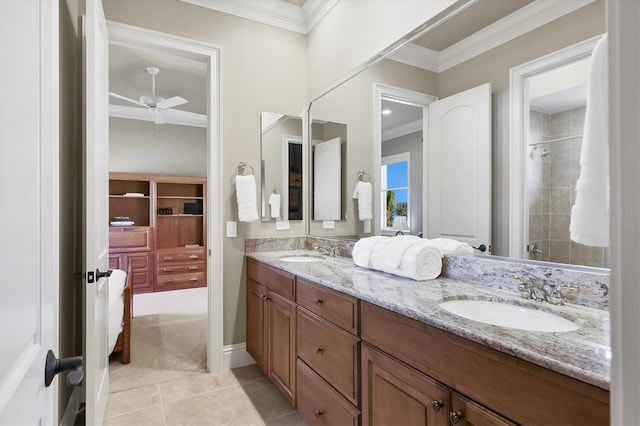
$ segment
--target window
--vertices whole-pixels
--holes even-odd
[[[409,231],[409,177],[410,155],[409,151],[399,154],[383,157],[381,163],[381,215],[382,230],[393,231]]]

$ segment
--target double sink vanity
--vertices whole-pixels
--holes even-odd
[[[555,268],[538,270],[540,266],[483,259],[475,256],[445,255],[442,277],[428,281],[415,281],[355,266],[349,257],[323,255],[302,239],[284,249],[273,246],[262,252],[247,248],[247,349],[267,375],[308,424],[338,425],[353,424],[609,424],[609,312],[605,308],[607,278]],[[526,299],[523,283],[535,276],[544,276],[553,287],[568,289],[559,304]],[[332,250],[346,256],[349,250]],[[576,286],[576,277],[584,276]]]

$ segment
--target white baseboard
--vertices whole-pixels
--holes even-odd
[[[60,422],[60,426],[70,426],[74,425],[78,411],[79,411],[80,405],[83,400],[84,393],[83,392],[83,387],[77,386],[73,390]]]
[[[246,343],[237,343],[239,344],[225,345],[223,348],[223,369],[230,369],[237,368],[249,365],[255,364],[254,359],[250,356],[246,350]]]

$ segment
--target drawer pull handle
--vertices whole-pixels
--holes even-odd
[[[172,272],[173,270],[173,268],[165,268],[167,267],[163,268],[163,271],[166,272]]]
[[[315,414],[316,417],[320,417],[324,414],[324,410],[315,410],[314,414]]]
[[[198,268],[198,266],[189,266],[188,269],[191,270],[197,270]]]
[[[174,260],[173,256],[165,256],[164,255],[163,260],[169,261]]]
[[[189,281],[196,281],[199,279],[196,277],[193,277],[189,278]]]
[[[265,295],[260,295],[260,298],[265,301],[267,301],[271,299],[269,296]]]
[[[198,255],[189,255],[189,257],[187,258],[192,259],[198,259]]]
[[[458,412],[450,412],[449,415],[450,420],[452,424],[457,424],[461,422],[464,417],[464,414],[460,411],[456,411]]]
[[[323,353],[324,349],[323,347],[319,346],[317,347],[315,347],[315,352],[316,354],[320,354]]]
[[[441,400],[432,400],[431,405],[432,403],[433,410],[437,412],[444,406],[444,402]]]
[[[315,301],[316,306],[317,305],[321,305],[323,304],[323,300],[319,298],[318,297]]]

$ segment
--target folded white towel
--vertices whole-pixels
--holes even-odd
[[[609,247],[609,158],[608,117],[608,72],[607,37],[606,35],[595,45],[589,70],[584,132],[580,161],[580,174],[576,184],[576,200],[571,212],[570,231],[571,240],[588,246]]]
[[[109,285],[108,326],[108,340],[107,344],[108,354],[112,352],[116,343],[118,336],[123,329],[124,301],[123,296],[123,292],[126,282],[127,274],[121,270],[116,269],[112,271],[108,284]]]
[[[369,268],[370,266],[370,260],[373,248],[379,242],[383,240],[388,240],[390,237],[380,236],[371,236],[373,237],[362,238],[354,244],[352,251],[352,258],[355,264],[362,267]]]
[[[353,199],[358,199],[358,214],[359,220],[364,221],[373,219],[372,208],[372,186],[370,182],[364,182],[360,181],[355,184],[353,195]]]
[[[397,268],[400,266],[403,256],[409,247],[423,240],[417,236],[405,235],[401,235],[392,238],[384,247],[383,249],[385,261],[384,262],[384,267]]]
[[[235,177],[236,181],[236,195],[238,207],[238,217],[240,222],[250,222],[258,220],[257,200],[256,191],[256,183],[253,175],[238,175]]]
[[[279,218],[280,216],[280,212],[281,196],[278,194],[272,193],[269,198],[269,202],[271,214],[271,218]]]
[[[473,248],[469,244],[465,242],[461,242],[455,239],[439,238],[426,240],[428,243],[437,247],[444,251],[451,251],[464,252],[473,254],[474,252]]]
[[[428,241],[424,241],[415,243],[408,248],[404,254],[399,267],[395,268],[386,263],[382,271],[416,280],[428,280],[436,278],[441,274],[442,266],[442,251],[437,247],[428,243]]]

